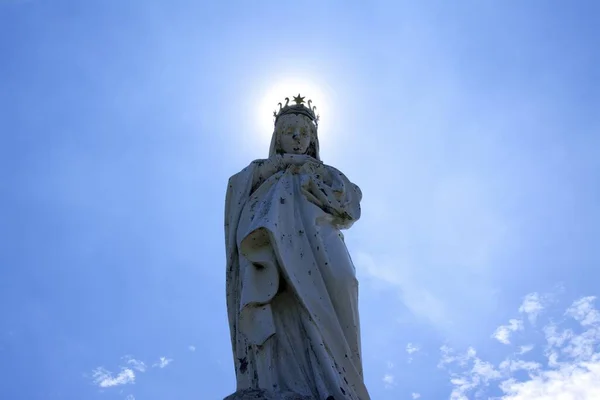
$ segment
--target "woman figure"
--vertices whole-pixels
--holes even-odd
[[[361,191],[338,170],[320,162],[316,120],[313,110],[302,105],[302,99],[296,104],[282,108],[277,115],[268,159],[256,160],[229,180],[225,210],[225,228],[227,259],[227,304],[238,390],[249,389],[264,389],[275,392],[291,392],[321,400],[371,400],[363,381],[358,310],[358,285],[353,264],[339,229],[349,228],[360,216]]]

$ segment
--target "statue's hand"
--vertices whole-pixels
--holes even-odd
[[[307,164],[314,164],[318,165],[322,163],[314,158],[308,155],[302,154],[282,154],[282,161],[284,165],[289,166],[291,165],[300,166]]]

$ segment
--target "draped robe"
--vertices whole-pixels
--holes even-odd
[[[238,390],[251,388],[294,393],[311,396],[316,400],[371,400],[363,381],[358,310],[358,285],[353,264],[339,229],[350,227],[360,216],[361,190],[335,168],[322,164],[281,167],[269,166],[278,156],[252,162],[248,167],[230,178],[226,197],[225,226],[227,257],[227,305]]]

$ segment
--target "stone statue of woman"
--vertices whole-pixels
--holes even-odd
[[[225,229],[227,260],[226,285],[227,305],[238,391],[257,390],[272,393],[293,393],[303,398],[318,400],[370,400],[363,378],[358,307],[358,284],[354,267],[340,230],[348,228],[360,217],[361,190],[338,170],[321,162],[317,135],[318,119],[313,108],[304,106],[303,97],[294,97],[295,104],[283,106],[275,116],[275,128],[271,142],[268,159],[256,160],[229,179],[225,209]]]

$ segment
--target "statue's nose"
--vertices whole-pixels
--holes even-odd
[[[297,139],[299,135],[298,131],[295,131],[292,136],[294,138],[292,139]]]

